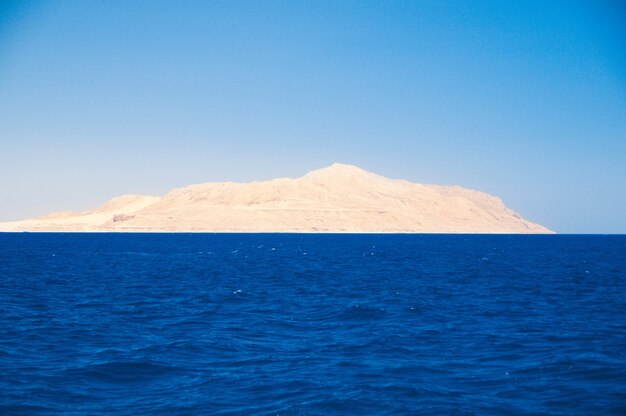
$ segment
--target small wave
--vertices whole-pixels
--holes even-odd
[[[34,405],[12,404],[14,405],[8,404],[4,405],[0,404],[0,415],[12,415],[16,416],[25,415],[34,415],[45,414],[47,415],[57,413],[58,409],[42,406]]]
[[[89,365],[82,367],[65,370],[65,375],[70,376],[94,380],[101,382],[115,383],[136,382],[143,382],[169,375],[177,373],[183,369],[156,363],[152,361],[131,361],[127,362],[110,362],[101,364]]]
[[[344,310],[340,317],[341,319],[352,320],[376,320],[384,318],[387,312],[384,307],[374,307],[366,305],[358,304],[354,304]]]

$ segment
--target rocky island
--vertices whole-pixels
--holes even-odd
[[[246,183],[227,182],[198,184],[172,190],[163,196],[127,195],[114,198],[94,210],[82,212],[61,212],[29,220],[0,223],[0,231],[9,232],[29,231],[50,232],[248,232],[371,233],[553,233],[548,228],[529,221],[505,206],[499,198],[488,194],[456,186],[427,185],[383,177],[351,165],[336,163],[328,167],[310,172],[299,178],[279,178],[267,181]]]

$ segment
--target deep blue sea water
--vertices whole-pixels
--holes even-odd
[[[70,414],[171,415],[202,414],[221,415],[564,414],[626,414],[626,236],[342,235],[242,234],[32,234],[0,234],[0,415]]]

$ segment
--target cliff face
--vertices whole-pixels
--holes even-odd
[[[172,190],[162,197],[131,195],[115,198],[93,211],[52,214],[41,218],[0,224],[0,231],[130,231],[155,232],[172,231],[191,232],[387,232],[410,233],[552,233],[547,228],[526,220],[505,206],[499,198],[483,193],[455,186],[451,187],[418,184],[385,178],[350,165],[334,164],[329,167],[311,172],[298,179],[281,178],[263,182],[241,183],[205,183]]]

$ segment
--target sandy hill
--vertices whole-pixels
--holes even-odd
[[[64,212],[22,221],[0,223],[0,231],[57,231],[226,232],[358,232],[439,233],[552,233],[546,227],[527,221],[505,206],[499,198],[484,193],[455,186],[451,187],[419,184],[386,178],[351,165],[334,164],[329,167],[313,171],[297,179],[280,178],[262,182],[242,183],[227,182],[198,184],[172,190],[162,197],[135,195],[116,197],[95,210],[83,212]]]

